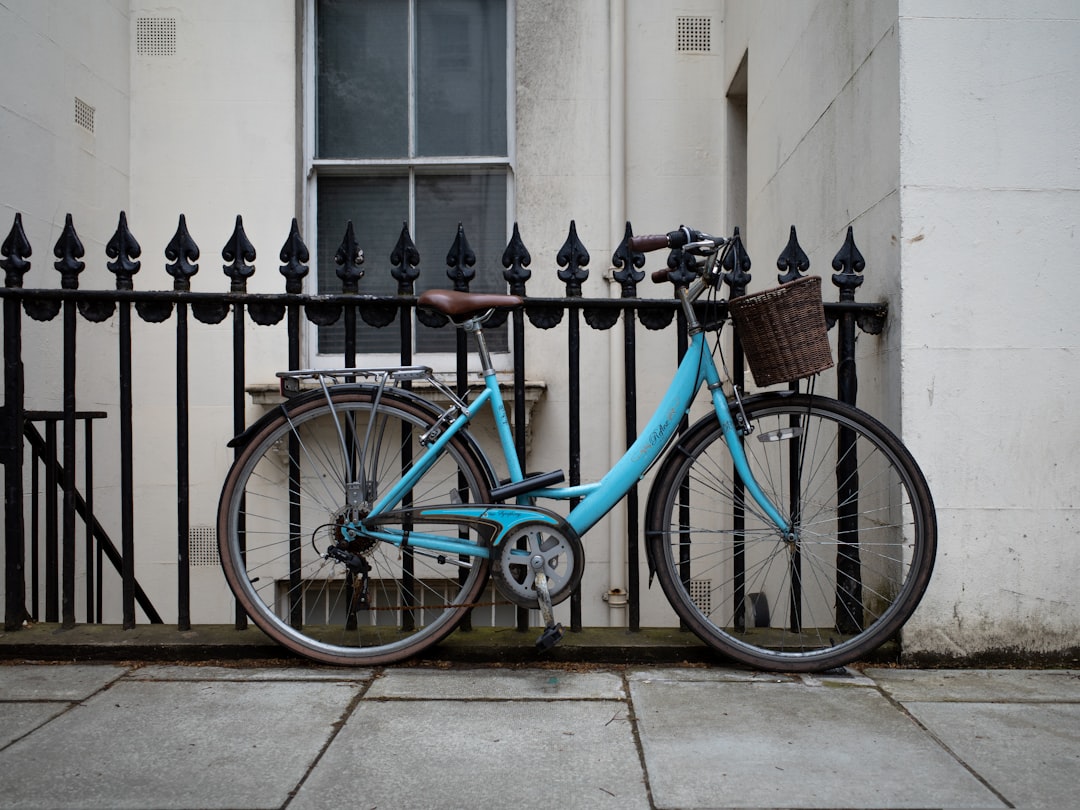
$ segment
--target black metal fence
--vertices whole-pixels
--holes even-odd
[[[281,367],[300,368],[303,319],[318,325],[344,324],[344,366],[353,367],[363,352],[356,319],[379,329],[399,329],[401,363],[412,364],[413,316],[424,326],[443,326],[443,315],[417,310],[414,284],[420,275],[420,257],[405,225],[389,260],[398,295],[364,295],[361,283],[364,258],[350,222],[335,259],[342,292],[323,295],[303,294],[310,258],[295,219],[279,255],[285,290],[282,294],[253,294],[246,290],[256,256],[238,215],[233,233],[221,252],[230,291],[200,294],[189,289],[201,254],[181,214],[176,232],[164,250],[172,290],[138,291],[133,287],[142,251],[121,212],[117,229],[106,245],[107,269],[115,275],[115,290],[79,289],[85,251],[69,215],[53,250],[60,286],[23,287],[32,254],[19,214],[0,250],[3,271],[4,399],[0,444],[5,473],[5,628],[15,630],[27,619],[76,624],[76,563],[80,536],[85,569],[83,621],[101,622],[105,600],[115,600],[102,575],[107,566],[120,574],[123,627],[135,627],[137,606],[151,623],[163,622],[152,593],[145,592],[135,577],[134,462],[140,446],[133,430],[132,312],[149,323],[175,322],[177,626],[190,629],[190,449],[189,382],[202,368],[189,357],[189,323],[218,324],[232,318],[232,425],[237,434],[246,426],[245,337],[248,321],[263,327],[286,323]],[[584,298],[581,285],[589,277],[590,256],[571,221],[567,239],[554,259],[566,295],[556,298],[528,296],[531,257],[516,226],[500,261],[509,292],[527,297],[525,310],[509,314],[516,414],[525,413],[525,371],[531,350],[526,341],[525,318],[540,329],[566,328],[569,405],[567,477],[571,486],[581,483],[581,319],[592,330],[611,330],[622,320],[626,398],[623,414],[627,447],[636,439],[638,383],[638,323],[649,330],[677,329],[679,355],[687,348],[686,327],[674,301],[637,297],[645,256],[629,249],[630,223],[612,261],[620,298]],[[79,409],[76,396],[77,318],[95,323],[116,319],[116,379],[119,443],[117,450],[99,458],[94,446],[94,423],[108,414]],[[855,339],[857,330],[878,334],[887,315],[887,304],[854,302],[864,265],[850,230],[832,263],[839,300],[825,304],[828,326],[838,328],[837,389],[839,397],[853,404],[856,396]],[[30,410],[24,396],[26,375],[35,372],[24,363],[23,316],[46,323],[61,317],[63,369],[58,410]],[[636,492],[632,491],[627,508],[628,618],[631,629],[640,628],[639,550],[641,543]],[[119,526],[103,526],[95,513],[94,466],[101,463],[119,464]],[[446,277],[455,289],[468,290],[477,260],[460,225],[446,260]],[[729,298],[746,293],[751,263],[735,229],[735,244],[725,258],[723,279]],[[792,226],[789,241],[777,261],[781,284],[802,276],[810,267]],[[465,335],[459,332],[456,357],[457,387],[464,392],[467,374]],[[688,271],[693,258],[674,250],[667,259],[669,267]],[[515,440],[525,466],[525,419],[515,419]],[[571,627],[581,629],[580,595],[571,601]],[[110,374],[109,364],[99,356],[84,359],[100,374]],[[742,363],[736,337],[732,371],[741,385]],[[81,441],[82,489],[77,482],[77,447]],[[236,625],[246,622],[238,610]]]

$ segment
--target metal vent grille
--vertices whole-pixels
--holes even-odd
[[[711,52],[711,17],[681,16],[677,18],[677,36],[676,51],[684,53],[706,53]]]
[[[701,613],[706,616],[710,615],[712,610],[711,603],[712,587],[711,580],[705,579],[691,579],[689,583],[689,594],[692,601]]]
[[[173,56],[176,52],[176,19],[161,17],[143,17],[136,20],[136,30],[137,54],[141,56]]]
[[[217,536],[215,526],[192,526],[189,531],[189,567],[216,567],[218,563]]]
[[[94,133],[94,122],[95,108],[76,96],[74,100],[74,122],[88,131]]]

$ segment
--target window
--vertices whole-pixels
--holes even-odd
[[[334,258],[350,219],[366,257],[361,292],[394,295],[397,283],[390,274],[389,256],[406,221],[422,258],[417,290],[449,286],[445,259],[461,223],[477,259],[471,290],[506,291],[500,260],[508,235],[508,210],[512,199],[510,71],[511,54],[507,0],[313,0],[313,75],[308,83],[314,127],[309,145],[309,204],[313,205],[319,293],[341,291]],[[398,329],[369,329],[360,323],[359,352],[397,354]],[[433,330],[421,326],[414,330],[417,353],[452,352],[456,343],[452,329]],[[344,326],[340,323],[318,329],[316,350],[330,365],[343,350]],[[488,339],[493,351],[506,351],[506,334],[494,329]]]

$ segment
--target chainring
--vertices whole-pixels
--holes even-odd
[[[517,524],[500,542],[492,559],[492,576],[500,594],[521,607],[534,608],[538,606],[533,560],[538,559],[546,576],[552,605],[567,599],[579,583],[584,570],[584,548],[576,532],[564,523],[559,528],[538,520]]]

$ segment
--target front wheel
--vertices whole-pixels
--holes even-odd
[[[490,564],[487,555],[460,557],[385,543],[354,530],[374,502],[391,490],[424,450],[417,439],[435,423],[438,413],[411,398],[386,390],[379,399],[373,391],[360,387],[333,395],[331,408],[322,397],[290,406],[256,430],[230,470],[222,491],[218,522],[220,556],[227,581],[248,616],[273,639],[297,653],[326,663],[368,665],[389,663],[411,656],[438,642],[456,627],[485,586]],[[487,502],[489,474],[471,446],[458,435],[400,503],[397,514],[408,520],[409,509],[438,504]],[[468,527],[453,524],[424,530],[486,546],[487,539]],[[411,525],[403,523],[395,529],[406,538]]]
[[[748,495],[733,468],[718,420],[713,416],[695,424],[666,458],[649,497],[648,550],[664,592],[682,620],[705,642],[743,664],[770,670],[818,671],[848,664],[891,639],[916,608],[930,579],[936,548],[936,516],[929,489],[914,459],[894,434],[872,417],[839,401],[805,395],[778,395],[753,398],[743,404],[751,434],[741,439],[754,479],[795,528],[790,536],[777,529]]]

